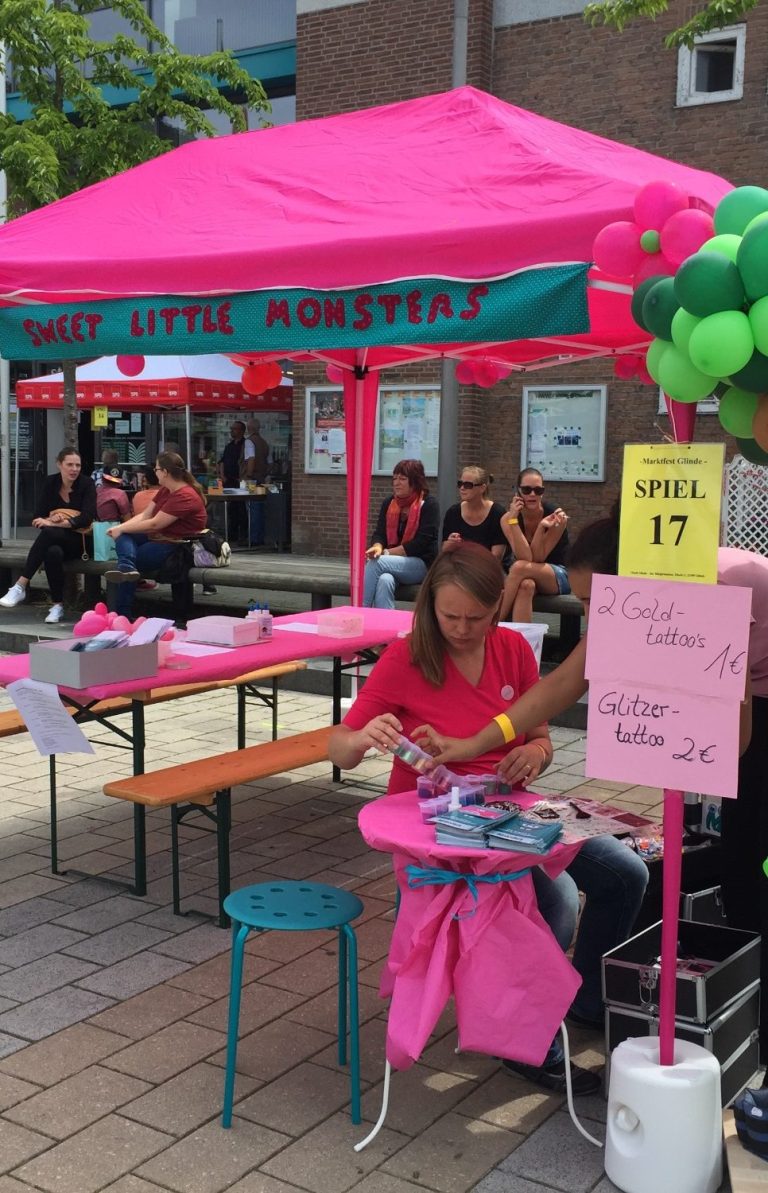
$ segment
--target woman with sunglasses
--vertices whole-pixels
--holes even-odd
[[[562,509],[541,501],[545,488],[541,472],[527,467],[518,476],[516,493],[500,524],[515,558],[507,578],[500,616],[501,621],[531,622],[534,596],[537,592],[552,595],[563,595],[571,592],[565,565],[568,543],[567,516]]]
[[[367,561],[365,569],[363,603],[364,607],[395,608],[395,588],[399,584],[420,584],[438,552],[439,507],[436,500],[429,495],[423,463],[415,458],[398,461],[393,470],[393,497],[384,499],[380,508],[372,544],[365,553]]]
[[[489,549],[501,562],[507,550],[507,541],[501,526],[501,519],[506,515],[502,505],[491,500],[489,490],[493,478],[485,469],[475,465],[463,468],[457,483],[461,500],[449,508],[444,518],[442,532],[443,549],[447,544],[471,541]]]

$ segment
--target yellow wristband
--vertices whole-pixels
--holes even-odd
[[[517,733],[509,717],[504,712],[493,718],[494,722],[498,725],[503,735],[506,744],[516,739]]]
[[[519,524],[519,522],[518,518],[511,518],[511,517],[507,519],[507,525],[514,526]]]

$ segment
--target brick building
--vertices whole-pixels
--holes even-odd
[[[765,104],[768,79],[768,6],[760,5],[741,25],[714,35],[691,53],[665,50],[663,36],[690,16],[690,4],[674,0],[664,20],[636,25],[622,34],[586,26],[582,15],[584,3],[568,0],[469,0],[467,82],[547,117],[723,175],[736,184],[763,182],[766,176]],[[453,0],[297,0],[296,87],[297,119],[307,119],[442,91],[452,86]],[[522,392],[524,385],[608,386],[605,481],[548,484],[548,495],[570,513],[575,528],[606,510],[618,490],[624,442],[659,442],[669,429],[666,415],[659,415],[657,389],[614,379],[612,367],[596,362],[513,376],[489,390],[460,390],[459,462],[482,462],[496,476],[495,497],[509,500],[521,460]],[[344,478],[303,474],[305,424],[304,386],[325,381],[317,371],[297,369],[294,411],[293,547],[324,554],[339,554],[347,549]],[[438,381],[436,371],[423,365],[418,372],[386,373],[386,383]],[[701,414],[696,438],[717,441],[724,437],[715,414]],[[371,508],[390,490],[386,477],[374,477]]]

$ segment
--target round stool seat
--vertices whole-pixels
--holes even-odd
[[[363,910],[363,903],[354,894],[330,885],[301,881],[277,881],[250,885],[230,894],[225,900],[224,909],[233,920],[254,928],[284,930],[307,930],[337,928],[355,919]]]

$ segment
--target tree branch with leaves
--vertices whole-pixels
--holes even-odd
[[[692,47],[696,38],[708,32],[725,27],[741,20],[759,4],[761,0],[708,0],[690,19],[667,35],[664,43],[667,48],[675,48],[682,45]],[[612,27],[621,32],[631,23],[640,19],[656,20],[669,10],[669,0],[601,0],[585,6],[584,19],[593,26],[602,25]]]

